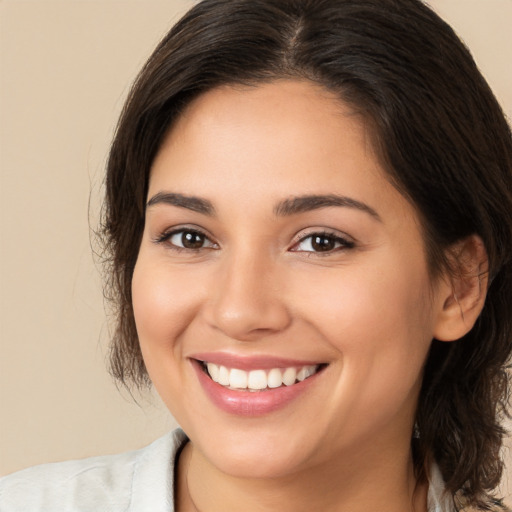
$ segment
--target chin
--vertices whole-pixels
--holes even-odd
[[[297,452],[288,455],[278,449],[262,453],[262,451],[257,449],[253,450],[236,450],[236,453],[232,453],[229,449],[222,453],[218,453],[212,454],[210,459],[213,464],[223,473],[234,477],[248,479],[267,479],[282,478],[290,475],[298,471],[299,461],[300,456]]]
[[[291,439],[289,433],[264,432],[247,429],[235,432],[226,432],[215,436],[216,442],[212,443],[211,433],[204,437],[193,442],[207,460],[223,473],[240,478],[264,479],[285,477],[298,471],[311,459],[316,450],[304,440],[299,438]]]

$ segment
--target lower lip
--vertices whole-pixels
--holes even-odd
[[[264,390],[251,392],[249,391],[236,391],[225,387],[213,381],[204,371],[201,363],[196,360],[191,360],[194,368],[198,376],[199,381],[207,395],[214,404],[222,410],[228,413],[236,415],[249,417],[265,415],[283,408],[308,390],[314,383],[322,370],[309,377],[303,381],[298,382],[291,386],[282,386],[278,388],[268,388]]]

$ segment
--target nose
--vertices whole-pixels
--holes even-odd
[[[254,341],[286,329],[291,321],[291,315],[285,303],[282,277],[271,258],[267,258],[244,251],[244,254],[235,254],[223,261],[215,278],[215,290],[211,293],[207,308],[206,317],[211,326],[221,331],[228,337],[241,341]]]

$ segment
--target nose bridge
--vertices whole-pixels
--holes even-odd
[[[242,340],[250,340],[286,328],[290,319],[278,277],[278,267],[275,257],[264,249],[254,249],[246,244],[230,251],[222,260],[216,282],[217,288],[210,305],[211,321],[216,328],[222,331],[231,338]]]

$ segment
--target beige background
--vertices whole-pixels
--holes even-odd
[[[190,0],[144,1],[74,0],[48,1],[0,0],[1,87],[0,106],[0,220],[1,224],[0,273],[0,475],[37,463],[122,451],[144,445],[175,425],[155,396],[137,397],[138,406],[127,392],[118,391],[105,370],[108,339],[99,274],[90,254],[88,216],[93,227],[97,221],[104,164],[112,132],[130,82],[158,40],[183,11],[194,2]],[[512,119],[512,0],[434,0],[430,2],[456,29],[470,47],[508,115]]]

